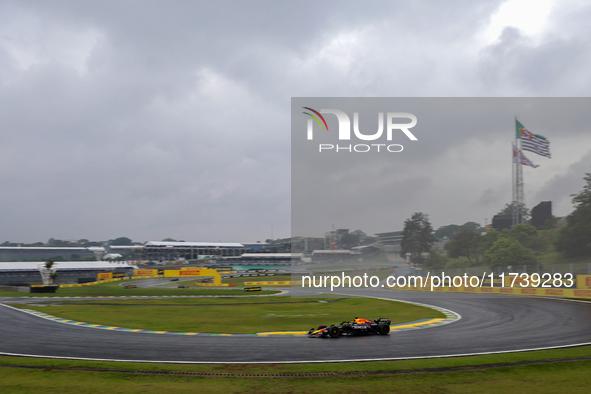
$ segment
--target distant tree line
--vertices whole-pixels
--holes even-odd
[[[571,214],[566,217],[566,225],[561,230],[555,245],[557,250],[569,257],[576,257],[591,256],[591,173],[586,173],[584,179],[586,182],[582,191],[577,194],[571,195],[573,204],[576,208]]]
[[[82,247],[105,246],[121,246],[138,244],[142,244],[144,243],[133,242],[130,238],[124,237],[118,237],[120,238],[111,239],[107,241],[89,241],[88,239],[72,240],[63,240],[51,238],[45,243],[41,242],[29,243],[19,243],[7,241],[3,242],[0,246],[9,247],[19,247],[17,246],[26,247]]]
[[[580,257],[591,256],[591,173],[586,173],[584,179],[586,183],[582,191],[571,196],[575,210],[566,217],[566,225],[558,230],[556,239],[548,241],[543,238],[535,227],[527,223],[517,225],[510,229],[499,231],[481,228],[476,222],[468,222],[463,225],[447,225],[433,231],[425,213],[415,213],[405,222],[401,247],[401,256],[409,255],[412,262],[429,269],[454,268],[449,259],[464,257],[467,263],[457,261],[458,267],[482,265],[491,266],[530,265],[537,264],[536,254],[544,253],[552,246],[566,257]],[[450,240],[444,245],[445,255],[432,250],[433,243],[446,238]],[[558,218],[553,218],[543,225],[542,229],[554,228]],[[509,203],[498,214],[510,214],[513,210],[513,204]],[[529,211],[524,208],[525,216],[529,218]]]

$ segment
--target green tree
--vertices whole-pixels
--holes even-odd
[[[433,230],[428,218],[428,215],[423,213],[418,212],[413,214],[411,218],[406,220],[404,224],[403,234],[403,238],[401,242],[401,255],[410,254],[411,261],[420,265],[424,262],[423,253],[429,253],[433,244],[436,240],[432,234]]]
[[[470,264],[467,260],[463,259],[455,259],[453,260],[448,260],[450,261],[446,264],[445,269],[449,269],[466,268],[470,266]]]
[[[440,227],[433,233],[434,237],[440,240],[446,237],[449,239],[453,238],[457,233],[462,232],[478,232],[481,228],[479,224],[475,222],[467,222],[460,226],[454,224]]]
[[[53,260],[50,259],[45,262],[44,267],[45,269],[50,271],[53,267],[55,264],[54,260]],[[48,276],[49,281],[48,285],[49,284],[53,284],[55,280],[58,276],[57,272],[50,272]],[[46,284],[47,284],[47,283],[43,283]],[[45,278],[44,281],[45,282]]]
[[[484,255],[484,262],[493,267],[499,266],[504,267],[515,265],[530,265],[537,263],[534,252],[520,244],[517,240],[506,237],[500,237]]]
[[[441,240],[445,237],[449,239],[451,239],[459,230],[460,226],[453,224],[452,225],[442,226],[437,229],[433,234],[436,239]]]
[[[113,240],[109,240],[109,245],[116,246],[125,246],[132,245],[132,240],[126,237],[120,237]]]
[[[582,191],[577,194],[572,195],[572,200],[573,204],[576,208],[566,219],[566,226],[561,229],[557,240],[555,244],[557,250],[561,252],[567,257],[584,256],[591,256],[591,173],[586,173],[584,180],[587,182]]]
[[[438,253],[432,250],[431,250],[428,257],[424,260],[423,267],[427,269],[440,269],[445,268],[449,261],[449,259],[443,254]]]
[[[557,228],[558,222],[561,218],[552,215],[551,218],[546,220],[542,225],[538,226],[538,230],[549,230]]]
[[[97,246],[101,246],[103,245],[102,242],[91,241],[85,240],[79,240],[78,243],[82,246],[86,247]],[[86,242],[81,242],[84,241]]]
[[[583,207],[591,207],[591,173],[586,173],[586,175],[583,179],[587,182],[584,186],[582,191],[577,194],[571,195],[573,204],[576,208]]]
[[[467,257],[470,265],[478,264],[479,257],[480,235],[473,232],[462,231],[456,234],[453,239],[446,243],[444,247],[447,253],[447,256],[452,258]]]
[[[467,222],[460,226],[460,227],[459,231],[468,232],[477,232],[481,230],[481,225],[475,222]]]
[[[62,240],[51,238],[48,241],[48,246],[55,247],[67,247],[72,245],[69,242]]]
[[[533,250],[537,251],[541,251],[545,246],[543,241],[539,235],[537,229],[533,226],[529,224],[518,224],[512,228],[509,232],[509,236],[518,241],[524,246]]]
[[[50,284],[54,284],[56,279],[58,278],[59,274],[56,272],[54,272],[49,275],[50,280]]]
[[[498,240],[501,235],[502,234],[498,231],[492,230],[493,231],[488,231],[485,235],[481,237],[480,242],[478,253],[483,257],[487,250],[491,248],[496,241]]]

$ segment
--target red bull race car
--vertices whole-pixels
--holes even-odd
[[[344,335],[368,335],[372,334],[389,335],[391,321],[385,318],[381,318],[374,320],[356,318],[352,321],[347,321],[340,323],[342,324],[327,326],[324,324],[315,329],[314,328],[310,329],[308,333],[309,337],[329,337],[333,338]]]

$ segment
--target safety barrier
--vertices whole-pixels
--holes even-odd
[[[285,285],[290,286],[293,284],[301,284],[301,281],[259,281],[257,282],[244,282],[244,285],[253,285],[257,286],[264,285]]]
[[[79,287],[88,286],[111,282],[124,280],[129,279],[146,279],[155,278],[159,276],[131,276],[133,277],[119,278],[107,279],[90,282],[79,284],[60,284],[60,288]]]
[[[390,289],[399,290],[429,291],[436,292],[472,293],[483,294],[507,294],[518,295],[541,296],[572,298],[591,298],[591,289],[577,289],[555,288],[512,287],[473,287],[465,286],[455,287],[451,286],[433,287],[433,291],[429,285],[424,287],[416,286],[391,286]]]
[[[60,284],[60,288],[64,288],[81,287],[94,285],[104,283],[112,282],[116,281],[120,281],[128,278],[114,278],[112,279],[107,279],[93,282],[89,282],[80,284]]]
[[[100,280],[79,284],[61,284],[60,287],[65,288],[89,286],[98,284],[124,280],[127,279],[142,279],[161,278],[164,276],[156,274],[158,270],[134,270],[134,272],[141,272],[154,271],[154,274],[146,275],[134,275],[130,277],[108,278],[105,276],[109,274],[98,274]],[[213,276],[214,278],[219,277],[218,271],[209,269],[197,268],[198,269],[186,268],[179,270],[165,270],[164,277],[200,276]],[[216,286],[228,286],[227,284],[217,284]],[[215,286],[212,284],[201,284],[207,286]],[[104,275],[105,279],[100,279],[101,275]],[[234,286],[236,284],[230,284],[229,286]]]

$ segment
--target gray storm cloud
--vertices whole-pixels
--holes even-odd
[[[138,242],[169,237],[188,240],[254,241],[274,237],[289,237],[292,223],[291,200],[293,191],[290,140],[290,97],[388,97],[587,96],[589,92],[589,5],[572,2],[554,8],[535,37],[510,25],[493,41],[481,38],[503,1],[465,2],[366,2],[361,8],[358,2],[279,2],[95,1],[7,1],[0,3],[0,205],[0,241],[35,242],[52,238],[101,240],[125,235]],[[392,203],[399,208],[384,225],[358,221],[366,232],[401,228],[403,220],[415,210],[429,212],[436,226],[486,217],[493,207],[505,205],[503,194],[477,199],[489,188],[507,188],[496,159],[480,155],[481,144],[503,148],[507,144],[485,130],[498,127],[491,120],[478,125],[482,138],[471,138],[469,127],[441,128],[402,163],[373,163],[370,167],[336,171],[345,192],[355,194],[358,181],[371,193],[384,190],[390,199],[375,201],[376,211]],[[574,146],[535,171],[547,171],[542,178],[531,178],[529,196],[542,196],[555,179],[564,179],[561,188],[576,191],[585,170],[585,118],[577,129],[567,131]],[[446,204],[461,177],[468,178],[476,203],[460,210]],[[320,160],[308,163],[311,179],[327,180],[331,164]],[[562,131],[558,121],[543,130],[558,148]],[[480,176],[466,170],[466,159],[478,164]],[[368,176],[375,170],[384,183],[378,189]],[[534,118],[523,118],[529,128],[542,129]],[[318,200],[340,194],[338,188]],[[394,176],[405,166],[405,177]],[[563,204],[560,214],[566,214],[569,207]]]

